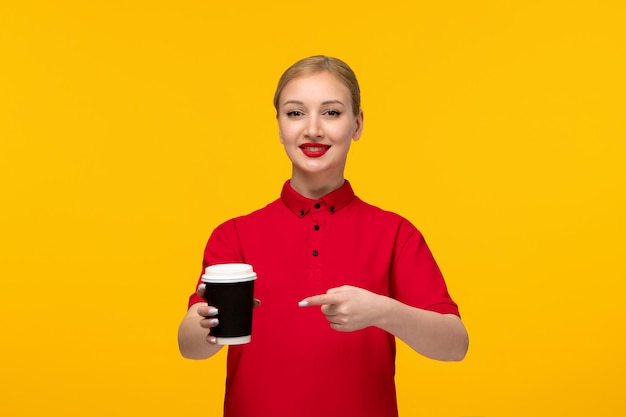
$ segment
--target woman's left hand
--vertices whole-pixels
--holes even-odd
[[[321,306],[321,311],[326,317],[330,324],[331,328],[340,331],[349,332],[362,329],[369,326],[375,325],[381,317],[387,297],[376,294],[364,289],[347,285],[330,289],[326,293],[305,298],[299,303],[300,307]]]

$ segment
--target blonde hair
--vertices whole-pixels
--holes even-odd
[[[346,63],[339,59],[322,55],[317,55],[302,59],[293,64],[284,72],[279,80],[274,97],[274,106],[278,115],[280,95],[287,83],[296,78],[323,72],[328,72],[338,78],[350,91],[352,108],[354,116],[358,115],[361,109],[360,96],[360,88],[355,73]]]

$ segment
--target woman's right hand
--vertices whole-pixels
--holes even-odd
[[[197,308],[197,314],[201,316],[200,325],[203,328],[209,330],[209,334],[207,335],[207,341],[212,344],[217,343],[217,339],[210,334],[210,329],[218,325],[219,323],[219,319],[215,317],[219,312],[217,308],[213,306],[207,305],[199,305]],[[198,296],[204,299],[205,289],[206,285],[201,283],[198,287],[196,292]],[[255,298],[253,301],[253,307],[258,307],[261,301]]]
[[[209,334],[207,336],[207,341],[213,344],[217,343],[217,339],[210,334],[210,330],[212,328],[219,324],[219,320],[215,317],[218,313],[218,309],[213,306],[205,305],[199,305],[197,309],[197,314],[201,316],[200,325],[203,328],[209,330]],[[197,295],[204,299],[205,288],[205,284],[200,284],[196,290]]]

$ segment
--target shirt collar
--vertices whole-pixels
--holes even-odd
[[[335,213],[349,204],[355,198],[355,194],[348,180],[345,180],[343,185],[339,188],[325,195],[319,199],[310,199],[301,195],[292,188],[288,179],[284,184],[281,194],[281,199],[286,206],[295,214],[300,217],[304,217],[316,203],[325,205],[331,213]]]

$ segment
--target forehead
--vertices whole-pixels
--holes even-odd
[[[349,103],[350,92],[347,86],[337,77],[329,72],[320,72],[297,77],[289,81],[285,86],[281,94],[280,101],[284,102],[288,100],[296,100],[300,101],[321,99],[326,100],[330,99],[339,100],[347,104]]]

